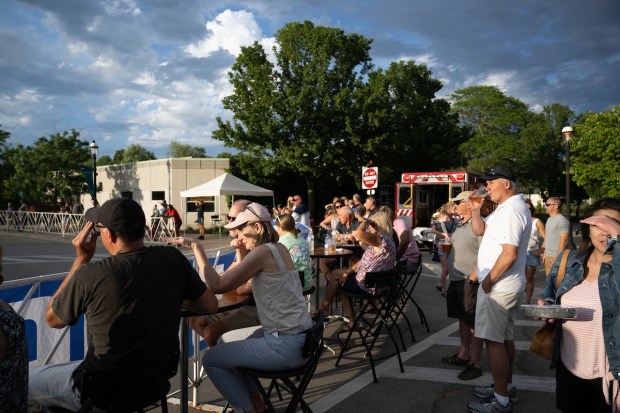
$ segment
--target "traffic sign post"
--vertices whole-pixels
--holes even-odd
[[[379,177],[378,172],[378,167],[362,167],[362,188],[369,191],[378,188],[378,181]]]

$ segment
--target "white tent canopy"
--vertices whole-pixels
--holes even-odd
[[[186,198],[194,198],[210,196],[218,197],[224,195],[231,195],[234,201],[235,195],[254,196],[272,196],[272,205],[274,205],[273,191],[252,184],[230,174],[225,173],[201,185],[185,190],[180,193],[181,197]],[[220,203],[218,200],[215,213],[220,216]]]
[[[203,184],[186,190],[181,192],[181,197],[188,198],[210,196],[231,195],[260,196],[269,196],[273,197],[273,191],[252,184],[230,174],[225,173]]]

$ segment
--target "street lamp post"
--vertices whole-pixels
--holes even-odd
[[[98,153],[98,147],[94,139],[89,146],[90,152],[92,156],[93,160],[93,206],[98,206],[97,199],[97,181],[96,160]]]
[[[570,141],[573,135],[573,130],[571,126],[567,126],[562,129],[562,135],[564,139],[566,147],[566,175],[565,179],[566,187],[566,194],[567,216],[570,221],[571,213],[570,185],[570,161],[569,157],[570,153]]]
[[[565,180],[566,188],[565,190],[566,194],[567,216],[569,223],[570,232],[569,233],[569,245],[573,245],[572,234],[571,211],[570,184],[570,161],[569,157],[570,153],[570,141],[573,135],[573,130],[571,126],[567,126],[562,129],[562,135],[564,139],[566,147],[566,175]]]

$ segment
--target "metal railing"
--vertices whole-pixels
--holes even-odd
[[[31,356],[31,367],[39,365],[47,365],[52,363],[74,361],[73,351],[83,359],[86,349],[86,325],[83,315],[75,326],[68,326],[59,330],[48,327],[45,322],[45,310],[48,301],[64,279],[68,273],[62,273],[43,275],[15,280],[10,280],[0,285],[0,299],[10,304],[18,314],[24,318],[30,326],[27,330],[27,338],[30,344],[36,351]],[[227,267],[231,263],[235,253],[233,248],[228,247],[221,249],[211,249],[206,251],[210,261],[215,266],[221,262]],[[199,371],[200,361],[198,355],[200,351],[199,336],[194,336],[191,349],[193,355],[192,362],[193,371]],[[190,385],[196,388],[200,385],[201,379],[199,374],[190,380]],[[195,268],[197,266],[193,254],[185,255]],[[64,355],[57,354],[60,350],[64,351]]]
[[[8,211],[6,210],[0,210],[0,229],[7,231],[21,231],[37,233],[57,233],[63,236],[68,235],[75,235],[82,229],[85,224],[84,214],[76,214],[53,212]],[[145,239],[151,242],[162,242],[162,238],[173,236],[174,232],[174,224],[171,219],[165,219],[161,217],[151,217],[148,226],[145,230]]]

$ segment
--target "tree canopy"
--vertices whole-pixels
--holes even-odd
[[[598,113],[589,112],[584,115],[580,122],[575,125],[575,135],[571,143],[571,174],[573,178],[580,186],[584,187],[589,194],[595,197],[620,197],[620,104],[608,110]]]
[[[229,74],[234,92],[223,100],[224,107],[233,112],[233,122],[227,122],[217,119],[219,129],[214,132],[213,137],[240,151],[266,174],[282,169],[295,171],[305,178],[311,189],[324,178],[335,179],[342,173],[339,168],[333,168],[349,157],[348,151],[351,147],[347,121],[353,106],[352,98],[354,89],[371,68],[369,52],[371,40],[355,34],[348,35],[339,29],[317,26],[307,21],[303,23],[289,23],[276,33],[276,44],[273,49],[277,65],[271,63],[261,45],[257,43],[243,48]]]
[[[176,142],[171,142],[169,146],[168,152],[168,156],[172,158],[192,157],[195,158],[205,158],[207,157],[205,149],[200,147],[194,147],[187,144],[183,144]]]
[[[542,111],[537,113],[528,108],[526,104],[513,97],[507,96],[496,87],[488,86],[476,86],[455,91],[450,97],[453,103],[452,110],[458,114],[463,125],[470,127],[474,136],[460,147],[464,157],[468,160],[467,168],[476,172],[482,172],[496,165],[509,166],[514,170],[523,189],[530,193],[538,192],[543,196],[558,196],[565,193],[565,149],[561,133],[563,127],[574,122],[575,115],[567,106],[556,103],[544,107]],[[571,192],[574,200],[580,201],[587,197],[585,192],[571,182]]]
[[[212,136],[241,151],[238,166],[249,174],[267,176],[285,172],[294,174],[307,183],[311,205],[313,201],[313,190],[318,184],[339,183],[356,184],[362,167],[372,161],[382,169],[382,177],[391,183],[405,170],[440,166],[444,161],[458,162],[458,146],[467,136],[457,124],[457,117],[449,112],[449,103],[434,96],[442,85],[425,66],[409,62],[393,63],[389,69],[374,71],[369,54],[371,40],[355,34],[346,34],[340,29],[317,26],[307,21],[303,23],[289,23],[276,33],[276,45],[273,49],[276,65],[271,63],[262,47],[257,43],[243,48],[229,75],[234,93],[223,100],[224,107],[233,112],[233,120],[225,122],[218,118],[218,128]]]
[[[80,193],[84,182],[84,177],[81,173],[81,168],[90,158],[87,141],[79,139],[79,132],[74,130],[40,138],[31,146],[16,145],[16,147],[9,149],[11,161],[14,173],[5,183],[4,194],[7,199],[24,199],[30,202],[47,203],[55,203],[59,200],[67,199]]]

